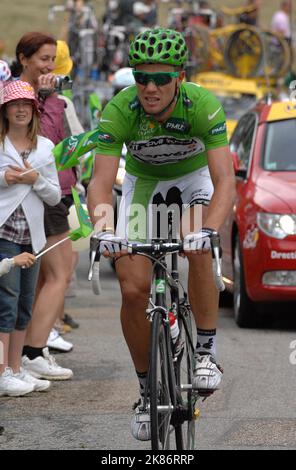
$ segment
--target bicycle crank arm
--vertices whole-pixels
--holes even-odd
[[[181,392],[186,392],[184,391],[192,390],[193,386],[192,388],[192,384],[181,384],[180,388],[181,390]]]
[[[157,410],[160,414],[163,413],[171,412],[171,414],[174,410],[174,406],[170,405],[158,405],[157,408]],[[150,407],[148,404],[147,409],[147,411],[151,412],[150,411]]]

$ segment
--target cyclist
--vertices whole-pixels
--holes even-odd
[[[93,177],[88,189],[88,206],[98,239],[105,241],[100,244],[100,251],[106,256],[116,257],[116,270],[121,285],[122,297],[121,319],[124,335],[130,351],[140,383],[140,397],[132,422],[132,435],[140,440],[150,440],[150,419],[148,411],[143,409],[142,397],[146,382],[149,357],[149,323],[145,318],[151,281],[152,266],[148,258],[123,256],[125,240],[144,240],[151,237],[151,206],[161,201],[181,203],[184,209],[181,226],[189,262],[189,296],[197,327],[196,363],[192,385],[202,393],[212,392],[219,387],[222,373],[216,363],[215,343],[218,308],[218,294],[213,279],[209,235],[220,228],[233,203],[235,187],[232,163],[227,141],[225,115],[220,102],[208,91],[193,83],[182,83],[185,75],[184,68],[187,56],[187,48],[181,32],[159,28],[140,33],[131,44],[129,56],[130,64],[134,69],[136,85],[128,87],[116,95],[104,109],[99,127],[100,133]],[[112,187],[116,177],[123,142],[127,147],[126,172],[117,228],[114,235],[112,212],[107,210],[108,205],[112,206]],[[135,233],[146,217],[139,218],[132,228],[136,210],[144,206],[148,211],[148,234]],[[196,216],[202,212],[202,223],[195,224]],[[196,225],[192,230],[187,221]],[[117,243],[122,241],[122,250]]]

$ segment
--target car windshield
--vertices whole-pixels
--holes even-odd
[[[237,120],[256,103],[256,97],[253,95],[240,95],[235,96],[217,95],[218,99],[222,103],[227,119]]]
[[[263,169],[270,171],[296,171],[295,137],[296,131],[296,119],[289,119],[280,121],[268,123],[263,158]]]

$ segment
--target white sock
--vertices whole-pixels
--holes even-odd
[[[195,352],[202,355],[209,354],[215,359],[216,357],[216,329],[212,330],[204,330],[197,328],[197,339],[196,348]]]

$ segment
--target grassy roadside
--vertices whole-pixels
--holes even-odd
[[[48,18],[48,9],[51,4],[64,4],[64,0],[0,0],[0,39],[4,40],[6,44],[6,48],[5,52],[10,56],[14,55],[15,46],[19,38],[26,32],[34,30],[47,31],[59,38],[63,23],[63,16],[61,13],[54,23],[49,23]],[[273,2],[267,0],[263,0],[261,9],[260,20],[263,26],[269,26],[272,14],[278,7],[280,0]],[[219,6],[239,6],[246,2],[241,0],[210,0],[211,5],[215,8],[219,8]],[[167,18],[168,10],[177,5],[173,0],[169,4],[165,3],[160,3],[159,15],[161,24],[165,24]],[[99,18],[104,11],[105,0],[92,0]],[[292,0],[295,5],[296,10],[296,0]],[[183,5],[187,5],[185,1]]]

